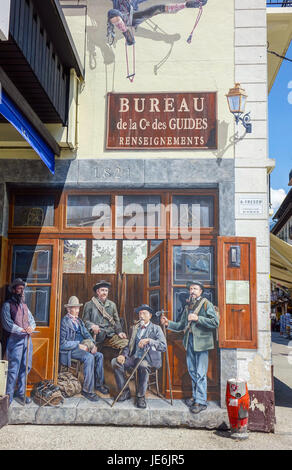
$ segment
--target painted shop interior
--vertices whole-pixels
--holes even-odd
[[[141,24],[135,32],[136,45],[125,48],[125,40],[118,30],[113,46],[107,44],[107,13],[111,4],[108,0],[12,0],[6,4],[10,11],[9,36],[0,40],[0,80],[5,93],[36,132],[37,150],[33,149],[29,139],[4,118],[0,118],[0,212],[1,258],[0,282],[2,302],[8,283],[15,277],[27,278],[29,307],[35,316],[40,333],[34,340],[33,368],[29,376],[28,391],[39,379],[56,379],[58,373],[59,327],[65,304],[71,295],[76,295],[83,304],[92,297],[92,285],[105,277],[113,284],[109,297],[117,303],[121,315],[130,327],[134,319],[133,308],[144,302],[168,311],[169,318],[178,320],[187,295],[186,282],[194,277],[206,283],[206,296],[220,309],[220,323],[215,348],[210,355],[208,377],[208,398],[217,409],[225,411],[226,380],[236,376],[246,380],[251,394],[251,422],[254,429],[271,431],[274,425],[270,317],[269,176],[276,162],[268,155],[267,114],[267,97],[279,69],[279,58],[267,53],[267,34],[270,49],[282,53],[288,48],[291,37],[292,9],[267,6],[266,0],[208,0],[190,45],[187,41],[198,11],[186,8],[175,14],[157,15]],[[119,145],[111,145],[108,137],[113,115],[110,97],[137,97],[138,106],[151,103],[154,111],[173,96],[187,99],[187,95],[204,96],[214,102],[214,131],[212,139],[199,146],[197,142],[188,149],[184,139],[176,148],[166,146],[175,140],[160,140],[160,147],[139,148],[139,139],[123,149],[117,128],[112,135]],[[177,401],[190,396],[191,390],[181,338],[168,333],[168,342],[174,397]],[[252,121],[252,133],[246,133],[242,125],[237,125],[228,108],[226,94],[238,82],[248,95],[246,106]],[[146,212],[137,220],[134,236],[129,222],[128,204],[137,204],[145,210],[148,204],[155,208],[151,227],[147,226]],[[109,213],[103,215],[104,230],[96,230],[96,221],[101,215],[93,211],[96,204],[104,204]],[[169,385],[165,363],[159,377],[161,392],[169,399]],[[44,144],[53,152],[54,162],[49,170],[39,153]],[[193,204],[198,208],[195,238],[188,238],[194,215],[189,211]],[[236,246],[241,255],[237,266],[230,264],[230,249]],[[134,49],[135,75],[132,83],[127,77],[127,59],[131,71]],[[150,122],[152,117],[146,106],[134,112]],[[113,386],[109,362],[105,361],[105,375]],[[147,7],[157,4],[157,0],[148,0]],[[187,101],[180,101],[185,110]]]

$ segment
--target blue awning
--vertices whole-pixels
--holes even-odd
[[[21,112],[13,103],[5,92],[6,91],[2,90],[0,101],[0,112],[17,130],[29,144],[33,148],[53,174],[55,170],[55,155],[51,148],[47,144],[42,137]]]

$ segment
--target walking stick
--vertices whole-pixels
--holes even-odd
[[[171,405],[173,405],[173,398],[172,387],[171,378],[170,369],[169,360],[168,347],[167,343],[166,328],[164,324],[163,326],[163,332],[165,336],[166,340],[166,360],[167,364],[168,376],[170,392],[171,401]]]
[[[163,332],[165,337],[166,343],[166,359],[168,376],[170,392],[171,401],[171,405],[173,405],[173,396],[171,378],[170,367],[169,360],[168,347],[167,343],[167,339],[166,328],[164,324],[163,325]],[[159,317],[164,314],[168,312],[163,310],[155,313],[156,316]]]
[[[24,404],[25,406],[26,394],[27,385],[28,377],[28,371],[29,353],[30,343],[29,338],[30,340],[30,336],[31,335],[27,334],[27,343],[26,360],[26,364],[25,381],[24,398],[23,397]],[[40,331],[34,331],[31,333],[40,333]]]
[[[150,348],[148,347],[143,354],[143,355],[133,370],[123,387],[115,399],[111,406],[112,407],[113,407],[128,385],[133,376],[140,365],[146,356]]]

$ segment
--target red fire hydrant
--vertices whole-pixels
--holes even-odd
[[[249,395],[247,387],[247,383],[243,380],[239,379],[231,379],[227,381],[226,398],[226,403],[230,425],[231,433],[230,437],[236,439],[248,439],[248,414],[250,402]]]

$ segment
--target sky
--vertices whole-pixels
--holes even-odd
[[[283,59],[281,67],[269,95],[268,105],[269,119],[269,157],[276,159],[276,165],[271,175],[271,193],[272,205],[275,212],[290,189],[288,185],[289,179],[289,173],[292,169],[292,62]],[[285,57],[292,59],[292,41]]]

